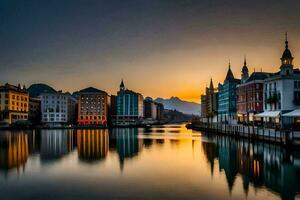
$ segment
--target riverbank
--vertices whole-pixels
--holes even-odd
[[[164,125],[169,123],[154,123],[152,124],[145,124],[127,125],[112,125],[106,126],[108,125],[87,125],[81,126],[83,125],[77,126],[78,125],[62,126],[44,126],[40,125],[28,126],[20,126],[16,127],[12,126],[6,127],[0,127],[0,131],[3,130],[28,130],[47,129],[75,129],[73,130],[80,129],[104,129],[123,128],[145,128],[160,125]]]
[[[300,145],[300,131],[284,130],[268,128],[264,127],[252,126],[248,126],[237,124],[233,125],[231,124],[211,123],[207,123],[200,122],[196,123],[190,123],[185,126],[189,129],[207,132],[214,132],[214,133],[226,135],[234,137],[247,138],[251,140],[260,140],[273,143],[278,143],[285,146],[290,145]]]

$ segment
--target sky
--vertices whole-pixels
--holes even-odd
[[[289,46],[295,58],[293,63],[297,68],[300,63],[300,0],[279,1],[275,0],[156,0],[41,0],[0,0],[0,85],[8,82],[15,85],[19,83],[29,86],[34,83],[46,83],[58,90],[69,91],[75,91],[92,86],[112,94],[117,91],[122,78],[127,88],[141,93],[145,96],[168,98],[174,96],[190,101],[199,102],[199,98],[212,76],[215,86],[225,78],[229,60],[235,77],[239,78],[245,54],[250,72],[263,70],[269,72],[278,71],[280,64],[280,58],[284,49],[284,34],[288,31]]]

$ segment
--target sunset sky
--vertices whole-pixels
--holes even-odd
[[[280,64],[280,58],[284,48],[284,33],[288,31],[289,45],[294,57],[294,64],[298,67],[300,63],[300,0],[279,1],[275,0],[254,0],[250,1],[234,0],[92,0],[38,0],[34,1],[28,0],[19,1],[9,0],[0,0],[0,83],[23,84],[28,86],[33,83],[48,83],[56,89],[66,91],[75,91],[89,86],[93,86],[111,93],[116,93],[122,77],[128,88],[141,93],[145,96],[160,97],[168,98],[172,96],[177,96],[186,100],[198,102],[200,95],[212,76],[215,85],[223,80],[226,74],[229,58],[235,76],[239,78],[244,56],[246,54],[249,69],[263,70],[269,72],[277,71]]]

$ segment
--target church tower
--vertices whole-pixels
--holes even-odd
[[[244,83],[246,82],[249,77],[249,72],[246,61],[246,55],[244,58],[244,66],[242,67],[241,82]]]
[[[125,86],[123,80],[123,78],[120,85],[120,91],[124,91],[125,90]]]
[[[287,34],[286,32],[285,39],[285,49],[282,55],[281,60],[280,75],[284,75],[286,76],[293,75],[293,62],[292,64],[294,57],[293,59],[292,54],[288,47],[288,41]]]
[[[231,70],[230,60],[229,59],[229,64],[227,74],[225,80],[230,80],[228,81],[234,80],[234,76]]]

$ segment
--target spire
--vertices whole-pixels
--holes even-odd
[[[215,88],[213,86],[213,82],[211,77],[210,84],[210,89],[211,89]]]
[[[121,91],[125,90],[125,86],[123,80],[123,78],[120,85],[120,89]]]
[[[292,65],[293,58],[292,55],[291,51],[289,50],[288,41],[288,36],[286,31],[285,36],[285,49],[282,55],[281,59],[282,65],[284,65],[289,64],[287,65]]]
[[[231,68],[230,61],[229,59],[229,64],[227,74],[225,80],[234,79],[233,72],[232,74]]]
[[[249,77],[249,71],[247,66],[246,57],[245,55],[244,58],[244,64],[242,68],[242,69],[241,73],[242,71],[241,78],[242,83],[245,83]]]
[[[285,36],[285,48],[288,49],[288,36],[286,31]]]

